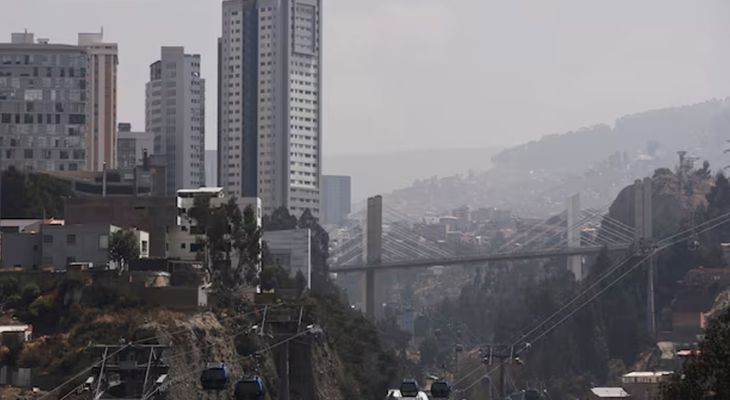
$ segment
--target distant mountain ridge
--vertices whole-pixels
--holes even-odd
[[[725,141],[730,138],[730,98],[722,100],[712,100],[692,105],[654,110],[625,116],[617,119],[613,128],[604,124],[597,125],[562,134],[547,135],[536,141],[530,142],[504,150],[492,158],[496,168],[505,167],[524,169],[538,169],[547,168],[554,171],[572,171],[581,170],[591,167],[596,161],[601,160],[616,152],[626,152],[631,156],[637,156],[642,153],[651,157],[662,156],[674,158],[677,150],[686,150],[691,154],[711,161],[717,161],[722,158]]]
[[[390,204],[414,215],[426,213],[445,213],[458,206],[509,208],[524,216],[545,216],[564,209],[567,196],[581,192],[583,207],[605,207],[624,186],[637,178],[652,175],[656,167],[674,168],[678,160],[677,151],[687,151],[689,157],[709,161],[713,170],[717,171],[730,163],[730,157],[724,153],[730,138],[730,98],[720,100],[716,99],[692,105],[654,110],[625,116],[616,120],[613,127],[603,124],[561,134],[555,134],[501,151],[492,158],[493,168],[487,172],[457,174],[441,178],[422,179],[409,186],[390,193],[385,199]]]
[[[356,204],[369,196],[387,193],[412,184],[417,180],[436,176],[441,177],[449,176],[471,170],[478,171],[485,171],[491,168],[491,158],[501,149],[496,148],[477,148],[424,150],[404,151],[376,154],[325,155],[323,162],[324,174],[349,175],[352,179],[352,199]]]

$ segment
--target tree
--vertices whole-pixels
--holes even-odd
[[[297,226],[297,218],[291,215],[286,207],[279,207],[270,215],[266,215],[263,219],[263,226],[265,230],[269,231],[273,231],[295,229]]]
[[[262,270],[260,276],[260,286],[262,290],[271,290],[289,288],[291,284],[288,272],[279,266],[277,265],[267,265]]]
[[[32,173],[23,174],[12,167],[2,173],[2,197],[0,201],[3,217],[30,218],[53,217],[63,217],[64,200],[73,196],[73,192],[69,183],[58,178],[44,174]]]
[[[307,288],[307,282],[306,278],[302,272],[301,270],[298,270],[294,278],[294,282],[293,284],[295,288],[300,296]]]
[[[714,184],[706,196],[706,207],[700,209],[694,215],[696,220],[692,221],[695,225],[706,221],[719,219],[730,211],[730,182],[724,174],[720,171],[715,178]],[[730,227],[726,224],[720,224],[707,232],[699,234],[697,238],[701,244],[702,248],[700,252],[704,262],[708,265],[724,265],[723,255],[720,244],[725,242],[730,241]]]
[[[123,229],[113,232],[109,240],[109,255],[110,259],[118,264],[122,268],[126,268],[130,262],[140,258],[140,250],[138,241],[133,231],[128,229]]]
[[[715,319],[711,321],[707,329],[705,337],[699,345],[699,355],[688,358],[684,363],[681,374],[676,374],[662,389],[663,399],[674,400],[730,399],[730,307]]]
[[[313,293],[327,295],[333,295],[337,292],[332,285],[329,284],[329,268],[327,262],[329,255],[329,235],[325,229],[319,224],[317,219],[312,215],[309,208],[302,213],[297,224],[300,229],[310,229],[311,233],[311,260],[312,266],[311,283]]]
[[[264,229],[270,231],[294,229],[310,229],[311,233],[311,263],[312,267],[311,280],[311,285],[312,293],[316,295],[338,296],[340,293],[336,286],[330,282],[328,277],[329,271],[327,263],[329,256],[329,236],[326,230],[319,224],[318,219],[314,217],[309,209],[305,210],[297,221],[296,217],[291,215],[286,207],[280,207],[273,212],[271,216],[265,216],[263,222]]]
[[[242,212],[235,198],[231,198],[227,203],[217,207],[211,207],[210,199],[206,197],[198,197],[189,211],[189,216],[196,221],[198,229],[203,233],[202,243],[207,252],[206,265],[216,289],[220,290],[237,288],[244,284],[253,285],[258,284],[259,266],[261,262],[261,230],[256,219],[255,211],[249,206]]]
[[[247,206],[241,213],[235,202],[230,201],[227,206],[228,209],[227,213],[230,217],[232,228],[233,247],[237,250],[238,258],[238,262],[237,271],[243,271],[245,282],[251,285],[256,285],[258,282],[259,267],[261,260],[262,243],[261,245],[262,232],[258,224],[256,217],[255,212],[251,206]]]
[[[422,365],[431,365],[435,364],[440,353],[440,347],[438,341],[433,337],[429,337],[421,343],[419,347],[420,359]]]

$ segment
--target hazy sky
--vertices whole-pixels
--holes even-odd
[[[600,1],[572,0],[528,1],[504,0],[324,0],[324,148],[326,155],[416,149],[480,147],[511,144],[595,123],[609,122],[626,113],[730,96],[730,0],[622,0]],[[162,45],[185,45],[187,52],[202,54],[203,75],[207,80],[207,148],[215,148],[216,84],[216,39],[220,32],[220,0],[0,0],[0,40],[7,41],[11,32],[26,29],[55,42],[76,42],[76,32],[104,29],[106,39],[120,44],[118,120],[144,128],[144,85],[148,77],[148,65],[157,59]]]

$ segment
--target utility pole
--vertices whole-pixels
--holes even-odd
[[[497,344],[495,345],[490,345],[487,354],[483,356],[482,362],[487,366],[492,365],[495,360],[499,362],[499,400],[504,399],[506,395],[505,384],[505,379],[506,375],[505,372],[506,364],[517,358],[518,354],[515,351],[514,346],[510,346],[503,344]],[[491,383],[491,377],[489,377],[490,381]]]
[[[276,370],[279,377],[278,395],[280,400],[290,400],[292,392],[292,382],[296,391],[297,385],[301,386],[296,379],[292,380],[292,350],[290,342],[294,337],[302,335],[301,325],[302,325],[304,313],[304,305],[291,305],[286,307],[270,310],[267,314],[271,337],[280,339],[284,343],[273,350]],[[293,352],[296,357],[300,357],[296,350]],[[262,330],[263,332],[264,322],[262,322]],[[294,365],[297,365],[295,360]]]
[[[95,345],[91,347],[102,351],[101,360],[93,370],[89,378],[93,387],[92,399],[97,399],[108,395],[107,391],[113,388],[117,393],[121,393],[124,399],[143,399],[156,400],[164,397],[161,391],[163,385],[167,384],[165,379],[170,368],[162,359],[162,353],[168,347],[163,345],[146,345],[121,343],[112,345]],[[141,360],[146,360],[146,364],[139,362]]]
[[[107,193],[107,173],[106,162],[103,163],[102,180],[102,197],[106,197]]]
[[[648,264],[648,275],[647,294],[648,298],[647,305],[647,310],[648,318],[647,323],[649,332],[652,338],[656,338],[656,317],[655,294],[656,257],[656,252],[652,243],[651,247],[648,251],[650,252]]]
[[[652,179],[648,177],[643,180],[636,180],[634,184],[634,215],[635,237],[636,243],[639,247],[641,257],[647,257],[647,284],[646,325],[647,331],[652,338],[656,337],[655,283],[656,267],[656,246],[653,236],[653,219],[652,200],[653,196]]]

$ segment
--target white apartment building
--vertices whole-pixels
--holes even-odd
[[[310,209],[315,216],[319,215],[319,198],[321,171],[321,0],[225,0],[223,4],[222,36],[219,40],[219,123],[218,130],[219,184],[236,197],[260,197],[266,214],[281,206],[287,207],[293,215],[299,215],[306,209]]]
[[[150,80],[146,86],[146,131],[154,134],[154,154],[164,156],[166,163],[166,195],[173,195],[179,189],[195,189],[205,185],[205,151],[204,147],[205,133],[205,80],[200,77],[200,55],[185,54],[183,47],[162,47],[160,60],[150,65]]]
[[[178,210],[177,225],[168,227],[166,248],[168,257],[173,259],[188,260],[196,260],[203,249],[201,243],[204,238],[204,232],[198,226],[197,221],[190,216],[189,212],[195,205],[196,199],[207,198],[211,208],[221,207],[229,202],[230,198],[221,187],[202,187],[198,189],[185,189],[177,191],[177,206]],[[262,218],[261,201],[257,198],[236,198],[237,205],[243,213],[249,205],[254,212],[258,228],[262,226]]]

